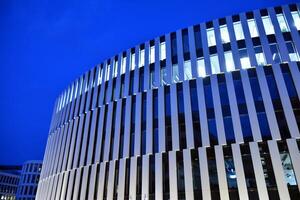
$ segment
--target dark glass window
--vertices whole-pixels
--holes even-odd
[[[149,200],[155,200],[155,159],[154,155],[150,155],[149,158],[150,165],[149,170]]]
[[[195,147],[200,147],[202,142],[201,137],[201,133],[200,122],[199,113],[198,100],[197,93],[196,80],[191,80],[190,83],[190,93],[191,101],[192,115],[193,123],[194,137]]]
[[[124,130],[125,126],[125,119],[126,107],[125,100],[122,100],[122,106],[121,121],[121,130]],[[119,154],[122,158],[123,154],[124,140],[124,131],[120,131],[120,141]]]
[[[141,129],[142,139],[142,147],[141,145],[142,151],[142,155],[145,155],[146,151],[146,114],[147,108],[146,93],[142,93],[142,125]]]
[[[178,199],[184,199],[185,197],[185,193],[184,172],[184,170],[183,155],[182,151],[178,151],[180,152],[176,152],[177,169],[177,179],[178,195]]]
[[[201,179],[200,174],[199,158],[197,149],[191,149],[192,168],[193,183],[194,195],[196,197],[199,199],[202,199]]]
[[[159,135],[158,126],[158,93],[156,88],[154,91],[153,89],[153,119],[154,117],[153,122],[154,122],[153,125],[154,134],[153,139],[153,152],[156,153],[159,151],[159,138],[158,133]]]
[[[186,137],[185,122],[184,109],[184,105],[183,90],[182,83],[178,83],[177,86],[177,96],[178,112],[179,130],[180,144],[180,148],[182,149],[186,148]]]
[[[165,122],[166,140],[166,150],[168,151],[172,150],[172,136],[171,119],[171,109],[170,92],[170,86],[166,86],[165,89]]]
[[[164,197],[162,198],[166,199],[170,199],[169,186],[169,164],[168,153],[163,153],[162,156],[163,156],[162,160],[163,164],[162,162],[163,178],[163,193]]]
[[[211,196],[213,200],[219,200],[220,198],[219,186],[218,181],[218,176],[216,164],[215,155],[214,149],[211,147],[209,148],[207,148],[207,159],[208,163],[209,177],[211,193]]]
[[[227,145],[223,147],[224,161],[227,181],[229,192],[230,199],[238,199],[239,195],[238,196],[237,183],[236,177],[237,179],[235,167],[233,159],[232,150],[230,146]]]
[[[136,107],[136,102],[135,97],[134,95],[132,99],[131,114],[131,119],[130,136],[130,156],[133,156],[134,154],[134,147],[135,143],[134,145],[135,135],[135,123]]]

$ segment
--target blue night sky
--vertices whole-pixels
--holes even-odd
[[[76,0],[70,1],[53,0],[49,1],[41,0],[17,1],[19,0],[0,0],[0,7],[0,100],[1,113],[0,118],[0,164],[20,164],[29,159],[42,159],[44,152],[53,107],[55,99],[66,86],[83,73],[103,60],[131,47],[165,33],[212,19],[259,8],[295,2],[300,0],[253,0],[249,1],[235,0],[211,0],[207,1],[193,0],[138,0],[90,0],[80,1]]]

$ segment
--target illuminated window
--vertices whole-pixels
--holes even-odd
[[[121,70],[121,74],[124,74],[125,73],[126,65],[126,57],[123,57],[122,60]]]
[[[254,47],[255,55],[257,62],[258,66],[262,66],[266,64],[266,62],[264,54],[261,46],[256,46],[258,47]]]
[[[139,66],[140,67],[144,66],[145,64],[145,50],[143,49],[140,50]]]
[[[299,56],[294,47],[294,46],[293,42],[290,41],[286,43],[289,55],[291,61],[299,61]]]
[[[249,68],[251,67],[250,60],[248,56],[247,51],[246,49],[242,49],[240,50],[239,50],[241,65],[242,68],[245,69]]]
[[[135,68],[135,53],[132,53],[131,56],[131,70],[134,70]]]
[[[199,77],[204,77],[206,76],[205,65],[204,58],[202,57],[203,58],[198,58],[197,61],[197,72]]]
[[[290,31],[285,18],[283,14],[281,13],[282,14],[278,14],[276,15],[280,28],[282,32],[288,32]]]
[[[230,42],[230,40],[228,30],[226,25],[224,25],[220,27],[220,31],[221,35],[222,43],[226,43]]]
[[[232,57],[232,52],[230,51],[228,51],[224,53],[225,60],[226,66],[226,71],[229,72],[235,70],[233,56]]]
[[[269,16],[264,16],[263,18],[262,16],[262,20],[265,31],[267,35],[270,35],[275,33],[273,25]]]
[[[187,80],[192,79],[191,65],[191,61],[189,60],[188,60],[184,62],[184,80]]]
[[[150,64],[155,62],[155,46],[151,46],[150,49],[150,57],[149,55],[150,59]]]
[[[219,64],[218,55],[214,54],[216,55],[212,55],[210,56],[211,68],[212,74],[216,74],[220,72],[220,68]]]
[[[160,60],[162,60],[166,59],[166,46],[165,42],[162,42],[160,45]]]
[[[300,30],[300,19],[299,12],[297,11],[291,12],[292,14],[292,15],[294,22],[294,26],[298,29],[296,30]]]
[[[248,25],[251,37],[258,37],[259,36],[255,21],[253,20],[255,19],[250,19],[246,22],[248,22]]]
[[[216,45],[215,34],[213,28],[209,29],[207,29],[207,34],[208,46],[210,47],[211,46],[215,46]]]
[[[241,23],[239,20],[237,23],[236,21],[233,25],[234,27],[235,37],[236,35],[236,40],[243,40],[245,38],[244,35]]]

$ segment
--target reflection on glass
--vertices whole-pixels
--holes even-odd
[[[212,74],[216,74],[220,72],[220,68],[219,64],[218,55],[214,54],[216,55],[211,55],[210,58],[211,64],[211,68]]]
[[[233,24],[234,28],[235,36],[236,36],[236,40],[240,40],[244,39],[244,36],[242,26],[240,21],[236,22]]]
[[[282,32],[288,32],[290,31],[285,18],[283,14],[281,13],[276,15],[280,28]]]
[[[248,25],[251,37],[253,38],[254,37],[258,37],[259,36],[255,21],[253,20],[255,19],[250,19],[246,22],[248,22]]]
[[[284,153],[280,153],[280,155],[284,172],[285,180],[287,185],[297,185],[297,184],[294,172],[293,167],[290,156],[287,152],[282,152]]]
[[[184,80],[188,80],[192,79],[191,65],[191,61],[189,60],[188,60],[184,62]]]
[[[211,29],[207,29],[207,35],[208,45],[209,47],[217,45],[216,44],[215,35],[214,30],[212,27]]]
[[[205,77],[206,75],[205,67],[204,58],[202,57],[203,58],[198,58],[197,61],[197,72],[199,77]]]
[[[300,19],[299,12],[298,11],[294,11],[293,13],[292,11],[292,15],[294,22],[294,26],[298,29],[296,30],[300,30]]]
[[[143,49],[140,50],[139,66],[140,67],[144,66],[145,64],[145,50]]]
[[[225,165],[226,175],[229,189],[230,188],[237,188],[236,172],[235,169],[234,163],[232,158],[225,158]]]
[[[178,65],[179,64],[173,64],[172,67],[173,70],[171,71],[173,72],[172,75],[172,79],[174,83],[179,82],[178,66]]]
[[[265,31],[267,35],[270,35],[275,33],[273,25],[269,16],[264,16],[263,18],[262,16],[262,20]]]
[[[160,45],[160,60],[162,60],[166,59],[166,46],[165,42],[162,42]]]
[[[149,61],[150,64],[155,62],[155,46],[151,46],[150,49],[150,54],[149,59],[150,57],[150,63]]]
[[[294,47],[294,45],[292,41],[290,41],[286,43],[289,55],[291,61],[299,61],[299,56]]]
[[[160,84],[162,85],[166,85],[167,83],[166,79],[167,81],[167,76],[166,69],[167,68],[163,67],[161,69],[160,79],[161,77]]]
[[[272,58],[275,63],[279,63],[281,62],[280,53],[279,55],[278,45],[275,43],[274,43],[270,45],[270,49],[272,54]]]
[[[105,80],[108,81],[109,80],[110,70],[111,65],[109,64],[107,67],[106,76]]]
[[[230,40],[228,30],[226,25],[222,25],[224,26],[220,26],[220,31],[221,35],[222,43],[226,43],[230,42]]]
[[[231,51],[228,51],[224,53],[226,66],[226,71],[229,72],[235,70],[233,58],[232,53]]]
[[[250,60],[248,56],[247,51],[246,49],[242,49],[240,50],[239,50],[241,65],[242,68],[245,69],[250,68],[251,66]]]
[[[266,62],[264,54],[261,46],[256,46],[255,48],[254,46],[255,55],[257,62],[258,66],[262,66],[266,64]]]

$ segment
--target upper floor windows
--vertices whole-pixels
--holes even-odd
[[[184,80],[188,80],[192,79],[191,65],[191,61],[189,60],[188,60],[184,62]]]
[[[287,43],[286,41],[286,45],[288,50],[289,56],[291,61],[299,61],[299,56],[294,47],[294,45],[292,41],[288,41]]]
[[[145,65],[145,49],[140,49],[139,62],[139,67],[141,67]]]
[[[273,25],[269,16],[263,16],[262,19],[263,24],[265,31],[267,35],[270,35],[275,33]]]
[[[247,51],[246,49],[241,49],[239,50],[241,65],[241,67],[244,69],[250,68],[251,66],[250,60],[248,56]]]
[[[233,25],[236,38],[236,40],[241,40],[245,39],[241,23],[239,20],[238,22],[234,22],[234,23]]]
[[[162,60],[166,59],[166,46],[165,42],[161,42],[163,43],[160,43],[160,60]]]
[[[294,26],[298,29],[296,30],[300,30],[300,19],[299,12],[298,11],[295,11],[291,12],[294,22]]]
[[[261,66],[266,64],[266,62],[264,54],[261,46],[256,46],[255,48],[254,46],[255,55],[257,62],[258,65]]]
[[[220,25],[220,31],[222,43],[226,43],[230,42],[230,40],[228,30],[226,25],[222,25],[221,27]]]
[[[106,74],[105,77],[106,75],[105,81],[108,81],[109,80],[110,72],[111,65],[109,64],[108,63],[107,68]]]
[[[281,13],[276,15],[281,31],[282,32],[288,32],[290,31],[286,21],[285,16]]]
[[[251,37],[254,38],[252,37],[257,37],[259,36],[256,24],[254,20],[255,19],[249,19],[247,20],[250,33]]]
[[[131,65],[130,69],[133,70],[135,69],[135,53],[132,53],[131,56]]]
[[[114,77],[117,77],[118,71],[118,60],[115,60],[114,65]]]
[[[216,44],[216,42],[214,30],[213,28],[209,28],[211,29],[207,29],[207,35],[208,45],[209,47],[217,45]]]
[[[122,57],[121,70],[121,74],[124,74],[126,69],[126,56],[124,56]]]

